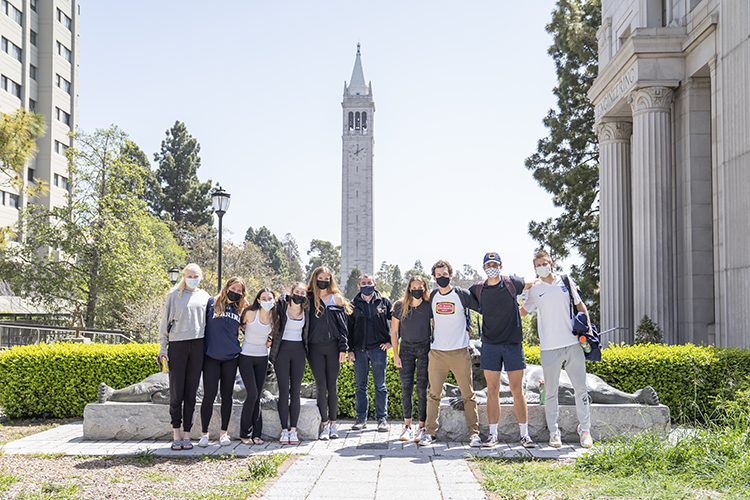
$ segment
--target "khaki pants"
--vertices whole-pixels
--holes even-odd
[[[427,406],[426,432],[434,437],[438,428],[438,422],[443,385],[447,378],[449,371],[453,373],[460,388],[464,405],[465,419],[470,435],[479,434],[478,423],[478,415],[475,394],[473,388],[471,363],[468,348],[447,351],[430,350],[428,372],[430,385]]]

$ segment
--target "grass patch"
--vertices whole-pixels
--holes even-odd
[[[625,498],[677,500],[717,499],[736,500],[750,498],[750,434],[745,426],[711,426],[673,434],[671,439],[663,435],[648,433],[599,445],[575,461],[562,463],[554,461],[493,459],[487,458],[477,460],[485,478],[483,486],[503,499],[521,499],[543,497],[547,499],[566,499]]]
[[[25,456],[33,458],[49,459],[53,459],[60,458],[66,456],[65,453],[35,453],[27,455]]]
[[[201,456],[202,460],[210,462],[217,462],[227,460],[234,460],[239,458],[234,450],[230,453],[216,454],[205,454]]]
[[[29,493],[25,491],[20,492],[16,498],[26,500],[76,500],[81,498],[77,496],[79,489],[78,485],[61,485],[54,483],[43,483],[40,487],[40,491],[35,493]]]
[[[147,449],[148,450],[141,451],[127,457],[126,462],[138,464],[143,465],[149,465],[155,462],[157,456],[151,450]]]
[[[154,481],[173,481],[177,478],[169,476],[168,476],[153,472],[149,472],[142,475],[141,477]]]
[[[13,484],[22,480],[19,476],[16,476],[12,474],[8,474],[3,471],[0,471],[0,492],[6,490]]]

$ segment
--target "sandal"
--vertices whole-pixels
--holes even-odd
[[[253,437],[253,443],[256,445],[260,445],[264,444],[264,441],[260,438],[259,437],[255,437],[254,439]]]
[[[241,440],[242,444],[247,445],[251,445],[253,444],[253,440],[250,438],[241,438]]]
[[[182,446],[182,441],[180,440],[174,440],[171,446],[171,450],[173,450],[178,451],[183,449]]]
[[[185,450],[189,450],[193,449],[193,445],[190,440],[191,439],[186,439],[182,441],[182,449]]]

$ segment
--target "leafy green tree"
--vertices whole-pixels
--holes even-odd
[[[663,333],[661,329],[648,315],[644,315],[637,328],[635,335],[635,344],[657,344],[663,342]]]
[[[283,276],[288,275],[288,265],[281,241],[264,226],[256,230],[249,226],[245,236],[245,241],[250,241],[259,248],[262,253],[268,260],[270,266],[276,274]]]
[[[389,296],[392,290],[393,285],[391,281],[391,278],[393,274],[394,265],[389,264],[384,260],[375,276],[375,280],[377,284],[377,288],[381,295],[385,296]]]
[[[455,269],[452,281],[453,285],[468,289],[473,284],[481,280],[482,278],[480,274],[470,265],[464,263],[463,270]]]
[[[26,167],[29,161],[34,155],[36,151],[36,140],[43,136],[46,128],[44,115],[34,113],[23,108],[19,108],[12,114],[0,113],[0,175],[0,184],[19,189],[23,186],[23,181]]]
[[[212,181],[202,182],[198,181],[197,172],[200,166],[200,146],[195,138],[190,135],[183,123],[176,121],[173,127],[166,132],[166,137],[161,144],[161,150],[153,156],[158,164],[155,174],[155,179],[146,198],[153,213],[165,219],[169,219],[179,224],[185,223],[193,225],[209,225],[213,223],[210,192]]]
[[[389,296],[390,299],[395,302],[397,300],[403,297],[405,286],[404,280],[403,280],[399,266],[395,265],[393,269],[390,281],[392,287]]]
[[[81,133],[74,134],[78,147],[66,150],[69,161],[68,170],[74,186],[66,204],[48,209],[43,206],[31,204],[20,212],[18,224],[23,227],[24,238],[19,244],[0,251],[0,277],[10,282],[13,289],[24,297],[53,311],[81,311],[87,328],[114,327],[128,304],[166,292],[168,286],[167,269],[184,262],[184,255],[165,224],[149,213],[142,198],[147,172],[143,166],[122,154],[128,136],[116,127],[97,131],[90,135]]]
[[[310,244],[310,248],[307,253],[309,260],[306,269],[306,281],[309,281],[313,271],[318,267],[323,266],[330,268],[337,282],[340,274],[341,263],[340,246],[334,246],[331,242],[317,239],[313,239]]]
[[[302,281],[304,277],[298,246],[295,238],[289,233],[287,233],[282,240],[282,247],[285,254],[288,266],[290,279],[296,281]]]
[[[555,260],[567,258],[574,248],[583,259],[583,265],[572,266],[571,274],[583,291],[583,297],[594,321],[598,323],[599,309],[598,287],[599,277],[599,208],[598,199],[599,187],[598,142],[594,129],[595,114],[587,93],[598,73],[597,44],[596,33],[601,24],[601,0],[559,0],[546,29],[553,37],[553,44],[548,51],[554,61],[559,84],[552,90],[557,98],[557,109],[551,109],[543,121],[549,132],[549,136],[538,141],[536,152],[524,162],[540,186],[553,195],[553,203],[562,209],[561,215],[541,222],[533,221],[529,224],[529,233],[540,245],[540,249],[546,248]]]
[[[344,294],[347,299],[352,300],[354,299],[358,292],[358,286],[361,273],[358,268],[354,268],[350,273],[347,279],[346,286],[345,284]]]
[[[411,278],[416,275],[422,276],[426,281],[429,287],[432,283],[432,278],[428,272],[425,272],[424,268],[420,260],[416,260],[414,264],[413,268],[406,272],[404,278],[404,286],[406,286]]]

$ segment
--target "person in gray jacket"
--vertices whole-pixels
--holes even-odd
[[[160,366],[166,361],[169,367],[170,403],[170,414],[174,437],[171,449],[176,450],[185,450],[194,448],[189,438],[204,358],[204,335],[206,320],[206,310],[209,296],[207,292],[198,288],[203,273],[197,264],[191,263],[184,268],[181,280],[167,295],[159,330],[158,339],[161,348],[156,360]]]

